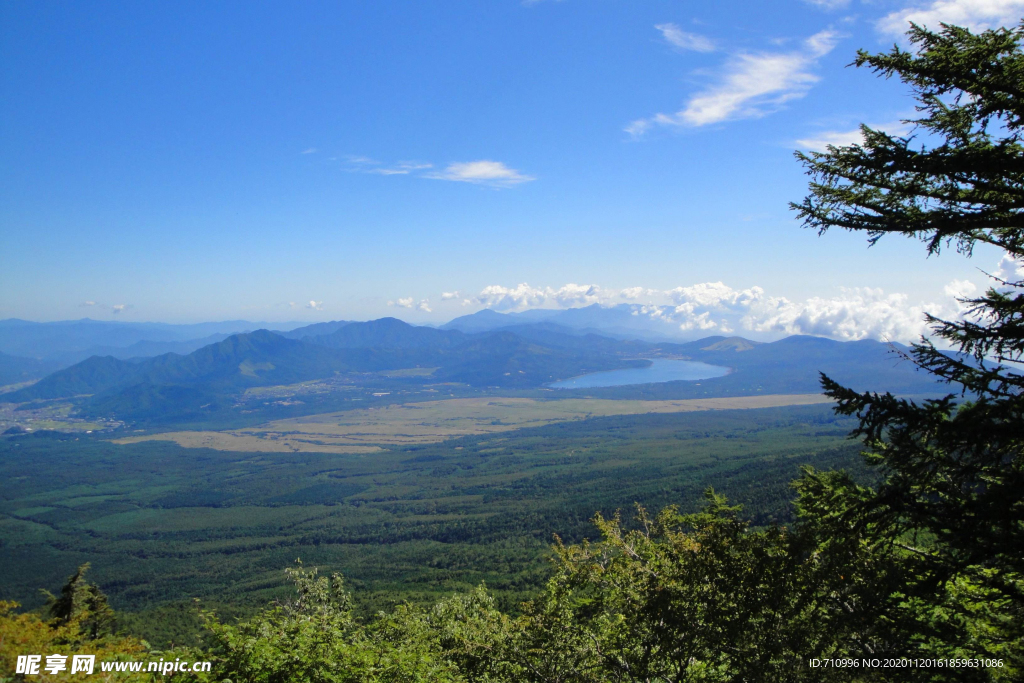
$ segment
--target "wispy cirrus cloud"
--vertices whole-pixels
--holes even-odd
[[[672,114],[659,113],[651,117],[634,121],[624,129],[633,136],[640,136],[656,127],[699,127],[730,120],[761,117],[779,109],[786,102],[803,97],[820,78],[812,72],[818,60],[830,52],[838,42],[840,34],[826,29],[803,41],[801,49],[785,52],[738,53],[729,58],[717,83],[692,96],[682,109]]]
[[[435,168],[433,163],[417,161],[400,161],[393,164],[387,164],[366,156],[349,155],[344,158],[351,172],[388,176],[398,175],[468,183],[496,187],[510,187],[535,180],[534,177],[509,167],[501,161],[483,160],[450,163],[442,169],[430,170]]]
[[[850,5],[850,0],[803,0],[808,4],[827,10],[832,10],[845,8]]]
[[[119,304],[109,305],[91,300],[87,300],[77,304],[81,307],[92,308],[99,310],[108,311],[113,314],[117,315],[128,312],[134,307],[129,304]]]
[[[423,177],[435,179],[486,185],[497,187],[508,187],[536,180],[535,178],[507,166],[501,162],[490,160],[479,160],[477,161],[451,163],[445,168],[436,172],[428,173]]]
[[[402,161],[393,166],[383,167],[375,167],[367,170],[366,172],[375,174],[386,175],[406,175],[418,171],[432,168],[433,164],[418,162]]]
[[[700,52],[713,52],[716,48],[715,42],[704,36],[684,31],[677,25],[673,23],[663,23],[655,26],[656,29],[661,32],[664,38],[668,43],[681,50],[690,50]]]
[[[1020,23],[1024,12],[1024,0],[934,0],[929,3],[918,3],[890,13],[876,22],[876,29],[882,34],[892,36],[902,36],[912,23],[924,26],[934,30],[939,28],[941,23],[951,24],[968,28],[975,32],[1001,26],[1014,26]]]

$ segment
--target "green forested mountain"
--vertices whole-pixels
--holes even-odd
[[[288,383],[332,375],[334,371],[347,368],[339,353],[329,349],[282,337],[265,329],[251,333],[231,336],[223,341],[206,346],[188,355],[168,354],[135,362],[119,360],[111,357],[94,357],[53,374],[35,385],[8,395],[9,399],[15,401],[58,398],[83,394],[97,394],[119,390],[129,386],[141,384],[203,385],[214,391],[236,390],[249,386]]]
[[[413,326],[397,319],[388,317],[363,323],[352,323],[341,326],[336,330],[327,334],[304,334],[302,338],[311,343],[328,347],[345,349],[366,348],[381,350],[414,349],[419,350],[429,350],[450,349],[466,342],[468,337],[460,332],[441,330],[429,327]]]

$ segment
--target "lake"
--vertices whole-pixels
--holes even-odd
[[[660,359],[651,359],[651,365],[643,368],[632,368],[591,373],[551,383],[548,387],[562,389],[580,389],[665,382],[683,380],[691,381],[719,377],[729,374],[730,368],[692,361]]]

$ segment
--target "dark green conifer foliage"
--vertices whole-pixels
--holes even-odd
[[[969,312],[961,320],[928,319],[934,334],[956,350],[944,353],[926,339],[913,346],[909,360],[952,386],[948,396],[919,403],[876,392],[858,394],[823,376],[825,392],[839,401],[837,411],[861,419],[855,434],[865,440],[868,461],[878,467],[883,477],[876,490],[856,489],[842,480],[809,473],[799,486],[806,514],[834,517],[833,531],[859,529],[883,552],[910,566],[901,606],[913,605],[917,644],[932,639],[932,646],[998,653],[1019,667],[1024,649],[1024,448],[1024,378],[1015,364],[1024,357],[1024,277],[1000,279],[981,296],[961,300]],[[862,125],[863,143],[798,156],[812,179],[808,198],[793,206],[807,226],[823,233],[833,227],[866,232],[871,244],[891,233],[922,240],[930,256],[950,247],[969,256],[979,242],[1004,251],[1003,265],[1018,273],[1024,261],[1024,59],[1022,26],[976,33],[949,25],[935,32],[914,26],[908,35],[914,48],[873,55],[860,51],[854,63],[887,77],[897,76],[913,90],[919,114],[907,135],[892,135]],[[885,599],[874,606],[883,611]]]
[[[115,620],[115,614],[108,604],[106,595],[96,585],[86,581],[85,575],[90,567],[89,562],[78,567],[61,589],[60,596],[54,596],[47,591],[49,614],[56,625],[63,625],[75,621],[79,621],[81,633],[91,639],[97,639],[112,632]]]

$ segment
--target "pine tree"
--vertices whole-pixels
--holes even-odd
[[[909,135],[894,135],[862,125],[863,144],[829,147],[825,153],[797,154],[812,179],[808,197],[794,207],[806,226],[823,233],[834,227],[866,233],[871,244],[892,233],[921,240],[930,256],[951,248],[969,257],[978,243],[998,247],[1014,276],[1000,278],[981,296],[960,300],[968,312],[956,321],[927,316],[935,339],[953,348],[945,352],[925,338],[911,348],[910,360],[951,387],[950,394],[918,403],[886,394],[854,392],[823,376],[825,392],[837,400],[838,412],[860,418],[855,434],[865,441],[868,461],[878,468],[882,479],[875,489],[856,488],[847,480],[809,472],[800,484],[803,508],[820,516],[834,515],[832,527],[863,531],[879,548],[913,564],[903,604],[918,604],[917,626],[942,614],[935,638],[966,638],[976,631],[988,633],[976,647],[1003,654],[1021,664],[1024,615],[1024,376],[1015,364],[1024,360],[1024,104],[1024,23],[1017,27],[975,33],[946,24],[937,32],[915,26],[907,33],[914,49],[875,54],[859,52],[854,63],[886,77],[897,77],[912,88],[919,114]]]
[[[46,593],[49,599],[49,614],[55,626],[63,626],[77,621],[81,632],[86,638],[95,639],[111,633],[115,622],[115,615],[108,603],[106,595],[96,585],[86,581],[85,576],[90,567],[89,562],[79,566],[74,574],[70,576],[61,590],[59,597]]]

